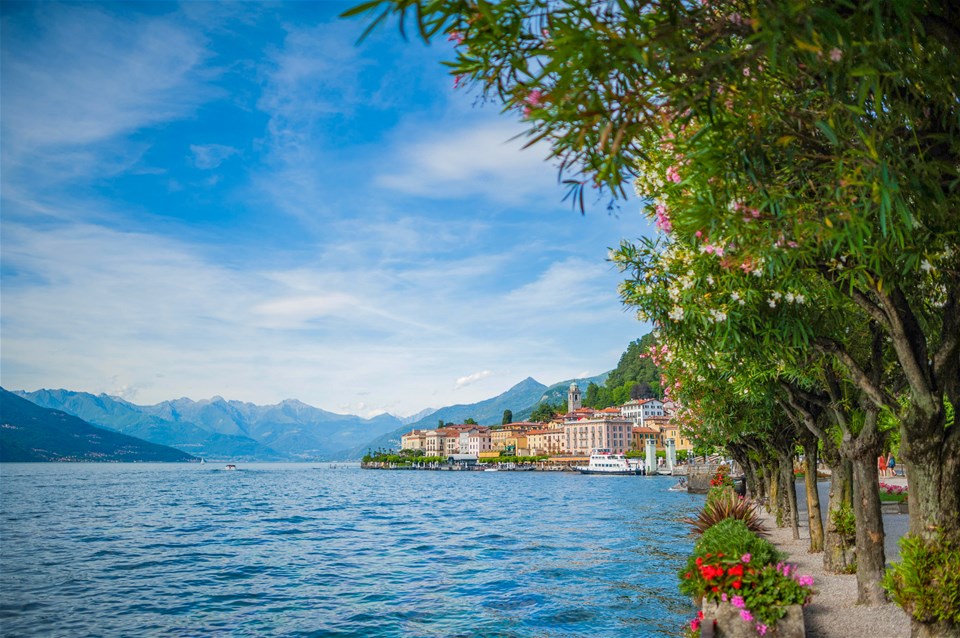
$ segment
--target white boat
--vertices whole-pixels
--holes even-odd
[[[232,471],[233,471],[237,470],[237,466],[234,464],[228,464],[225,466],[225,470]]]
[[[489,467],[484,469],[485,472],[498,472],[499,470],[499,468],[493,467]]]
[[[587,466],[579,466],[575,469],[584,474],[625,475],[637,475],[642,474],[642,466],[638,464],[631,464],[630,460],[623,454],[619,453],[613,453],[610,449],[604,448],[593,449]]]
[[[678,483],[668,488],[668,491],[687,491],[687,484],[685,478],[679,478]]]

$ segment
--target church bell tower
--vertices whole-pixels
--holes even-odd
[[[581,393],[579,388],[576,383],[571,383],[568,394],[568,412],[572,413],[576,410],[581,408]]]

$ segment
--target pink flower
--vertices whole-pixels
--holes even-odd
[[[749,563],[752,557],[750,553],[746,553],[742,556],[741,557],[741,561],[744,563]]]
[[[667,169],[666,173],[667,179],[675,183],[679,183],[683,180],[680,176],[679,172],[675,166],[672,166]]]
[[[672,224],[669,218],[666,207],[662,204],[656,206],[656,227],[669,234],[672,230]]]
[[[451,31],[448,37],[448,41],[455,41],[459,46],[464,40],[463,34],[458,31]]]
[[[749,622],[753,621],[753,617],[750,611],[745,609],[743,609],[740,613],[741,618],[745,621]]]
[[[690,626],[692,631],[696,631],[700,628],[701,622],[700,618],[696,617],[697,618],[693,618],[690,622]]]
[[[830,59],[834,62],[838,62],[842,59],[843,53],[839,48],[832,48],[829,54]]]
[[[756,627],[758,634],[762,636],[766,634],[768,627],[764,624],[758,624]]]
[[[814,584],[814,580],[812,576],[808,575],[801,575],[798,580],[798,583],[802,586],[811,586]]]
[[[703,232],[699,230],[695,232],[695,237],[700,238],[702,237]]]
[[[735,607],[739,609],[744,609],[745,603],[743,597],[739,596],[733,596],[731,599],[731,604]]]
[[[724,592],[721,596],[721,600],[724,602],[727,602],[728,598],[727,594],[725,593]]]
[[[523,101],[531,107],[537,108],[543,106],[543,93],[539,89],[535,89],[530,92]]]
[[[745,77],[749,77],[750,75],[750,70],[748,67],[744,67],[743,70],[743,74]]]

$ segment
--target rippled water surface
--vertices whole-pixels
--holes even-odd
[[[0,630],[4,636],[207,636],[211,635],[609,637],[678,635],[694,608],[677,592],[675,575],[692,544],[678,519],[696,510],[700,497],[666,491],[673,481],[667,478],[582,476],[568,473],[369,471],[346,465],[274,464],[244,465],[232,473],[211,464],[6,464],[0,467]]]

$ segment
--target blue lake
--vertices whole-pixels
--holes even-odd
[[[695,609],[677,590],[676,574],[693,544],[679,520],[702,505],[702,497],[668,491],[672,478],[583,476],[567,473],[497,472],[364,471],[355,466],[316,464],[248,464],[231,473],[213,464],[5,464],[0,467],[0,629],[3,636],[381,636],[626,637],[679,635]]]

